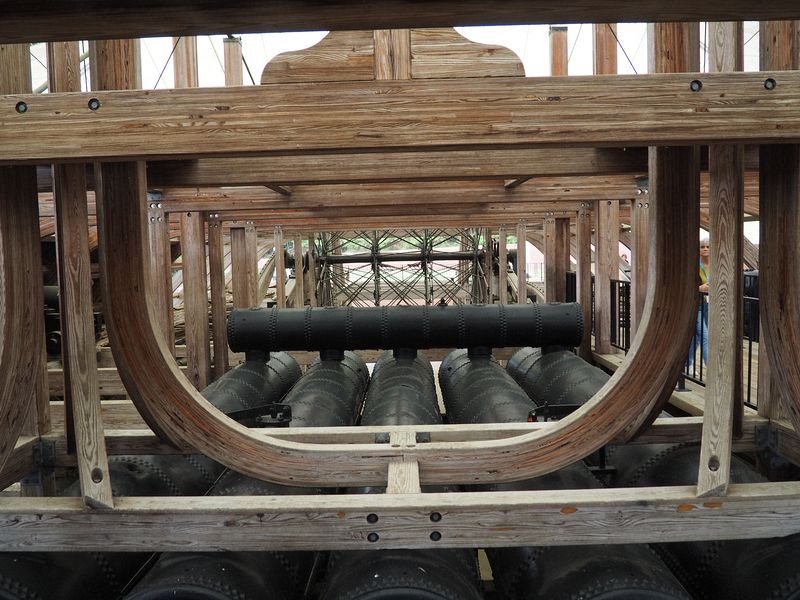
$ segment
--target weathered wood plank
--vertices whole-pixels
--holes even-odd
[[[610,338],[611,318],[611,279],[618,279],[619,273],[619,202],[614,200],[605,200],[596,202],[596,253],[595,286],[595,351],[605,354],[611,352]]]
[[[231,255],[233,304],[235,308],[249,308],[257,306],[257,238],[255,228],[252,224],[248,223],[242,226],[231,227]]]
[[[223,34],[233,31],[247,33],[294,31],[426,27],[443,27],[457,25],[482,25],[587,22],[639,22],[689,20],[725,20],[800,19],[800,9],[793,0],[774,0],[769,3],[755,4],[747,0],[710,0],[701,4],[687,0],[678,0],[667,5],[655,0],[622,4],[615,0],[582,0],[578,2],[556,3],[545,0],[513,0],[501,3],[488,3],[477,0],[432,0],[421,4],[412,0],[382,0],[372,3],[367,11],[361,3],[344,0],[323,3],[308,1],[292,3],[291,10],[281,1],[234,0],[222,6],[213,2],[193,0],[156,0],[144,6],[134,0],[125,0],[109,5],[98,3],[89,11],[76,11],[73,3],[67,0],[35,0],[22,5],[7,5],[0,29],[0,41],[10,42],[113,38],[127,36],[146,37],[153,36]]]
[[[0,396],[0,420],[4,424],[0,433],[0,472],[24,429],[35,435],[48,426],[47,412],[42,402],[46,395],[43,384],[45,371],[43,306],[36,173],[33,167],[0,167]],[[30,91],[30,61],[28,44],[18,45],[0,45],[0,93]]]
[[[172,38],[174,49],[172,56],[175,88],[189,88],[198,87],[199,83],[197,48],[197,38],[194,36],[181,36]]]
[[[0,505],[0,542],[6,550],[101,550],[150,551],[302,549],[306,550],[432,547],[596,544],[602,543],[635,543],[771,537],[800,532],[800,516],[796,509],[800,486],[796,482],[733,485],[727,497],[698,502],[692,486],[654,488],[414,494],[168,498],[119,498],[116,510],[88,512],[73,498],[3,499]],[[376,524],[365,517],[374,513],[380,518]],[[373,531],[379,534],[378,541],[367,539]],[[123,518],[126,527],[115,526]],[[431,519],[434,512],[442,518]]]
[[[35,436],[20,436],[11,452],[0,473],[0,490],[3,490],[24,477],[37,470],[38,466],[35,461],[34,450],[39,442],[39,437]]]
[[[527,238],[526,233],[527,227],[525,222],[521,221],[516,225],[517,245],[517,279],[518,283],[517,294],[517,304],[526,304],[528,300],[526,291],[527,285],[527,254],[526,250]]]
[[[800,139],[800,117],[794,107],[800,99],[800,73],[772,73],[778,87],[765,90],[766,73],[704,74],[702,90],[690,91],[691,75],[684,74],[549,78],[510,78],[357,82],[152,91],[145,94],[128,91],[3,96],[0,100],[0,143],[5,148],[3,162],[93,160],[295,153],[299,150],[318,153],[386,150],[471,149],[496,147],[668,145],[719,142],[793,142]],[[95,96],[101,104],[96,112],[87,106]],[[22,100],[29,109],[21,115],[14,108]]]
[[[583,313],[583,337],[579,349],[579,354],[584,360],[591,361],[592,352],[591,348],[592,298],[592,281],[591,258],[592,226],[593,216],[591,210],[585,208],[578,212],[576,222],[576,282],[577,288],[576,293],[577,301],[581,304]]]
[[[616,33],[617,27],[615,23],[596,23],[593,27],[594,65],[594,73],[599,75],[617,74],[617,49],[618,43],[616,37]]]
[[[740,146],[717,145],[709,148],[709,167],[711,183],[710,204],[710,262],[713,271],[710,283],[708,310],[708,345],[713,351],[709,353],[703,436],[701,447],[697,496],[725,495],[729,483],[731,451],[735,412],[742,404],[742,354],[741,350],[742,330],[742,252],[744,197],[743,167],[744,149]],[[710,28],[710,62],[712,71],[733,71],[743,69],[743,27],[741,23],[711,23]]]
[[[451,151],[399,152],[382,155],[341,153],[325,155],[262,156],[247,158],[224,158],[152,162],[148,164],[148,181],[153,187],[185,186],[263,185],[270,182],[280,182],[288,185],[372,182],[382,182],[511,178],[527,173],[531,176],[545,177],[563,175],[606,175],[647,172],[646,150],[636,148],[622,149],[610,148],[532,149],[490,149],[477,153],[473,151]]]
[[[224,243],[221,223],[214,219],[207,219],[208,227],[208,250],[211,314],[212,322],[211,326],[212,340],[213,370],[214,378],[218,378],[228,371],[229,363],[229,356],[227,340],[227,294],[225,282]]]
[[[568,76],[568,28],[565,26],[551,26],[549,29],[550,55],[550,70],[552,76]]]
[[[502,77],[509,76],[524,76],[524,68],[520,59],[514,52],[505,47],[478,43],[469,40],[451,28],[411,29],[411,71],[413,79],[423,79],[444,77],[451,78]]]
[[[507,231],[505,227],[500,227],[498,231],[498,262],[499,266],[498,281],[498,299],[499,303],[504,304],[508,303],[508,264],[507,241]]]
[[[227,86],[239,86],[243,85],[243,67],[242,44],[242,38],[228,35],[223,41],[225,84]]]
[[[210,347],[208,319],[208,303],[205,223],[201,212],[181,213],[181,245],[183,272],[184,310],[188,376],[193,385],[200,391],[209,384],[210,370]]]
[[[283,238],[283,230],[279,227],[275,227],[274,232],[275,254],[276,259],[275,263],[276,277],[276,299],[278,308],[286,308],[286,277],[285,254],[285,250]]]

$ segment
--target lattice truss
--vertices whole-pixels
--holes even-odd
[[[316,238],[319,267],[318,288],[321,292],[321,302],[326,305],[379,306],[436,304],[443,301],[448,304],[478,303],[487,301],[487,276],[484,258],[488,240],[483,229],[465,229],[443,229],[364,231],[326,233]],[[488,245],[491,252],[491,238]]]

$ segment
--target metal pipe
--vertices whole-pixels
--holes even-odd
[[[471,347],[544,346],[557,344],[576,345],[580,343],[583,327],[581,306],[573,302],[538,305],[482,305],[318,308],[282,309],[238,309],[231,312],[228,323],[228,337],[230,348],[236,352],[258,350],[270,352],[276,350],[370,349],[454,347],[458,348]]]

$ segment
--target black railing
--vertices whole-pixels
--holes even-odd
[[[610,282],[611,289],[610,293],[611,299],[611,314],[610,341],[611,345],[627,352],[630,346],[630,281],[612,280]]]

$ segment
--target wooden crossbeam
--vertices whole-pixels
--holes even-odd
[[[775,0],[756,4],[749,0],[710,0],[700,3],[689,0],[675,0],[666,5],[656,0],[622,3],[616,0],[585,0],[557,3],[546,0],[511,0],[504,2],[433,0],[422,2],[411,0],[379,0],[370,3],[368,11],[362,3],[345,0],[322,2],[307,0],[287,4],[278,0],[233,0],[223,5],[209,0],[152,0],[143,5],[135,0],[91,3],[91,10],[75,10],[74,0],[34,0],[24,3],[6,3],[0,29],[0,42],[43,41],[184,35],[322,30],[375,29],[472,25],[590,22],[641,22],[687,20],[727,20],[800,19],[800,8],[794,0]]]
[[[599,536],[606,543],[756,538],[789,535],[800,531],[800,514],[796,510],[800,483],[733,484],[725,499],[696,499],[693,486],[651,488],[452,493],[168,498],[119,498],[111,511],[86,511],[77,498],[7,498],[0,503],[0,543],[5,550],[42,550],[97,551],[120,546],[130,551],[261,550],[265,547],[297,550],[360,549],[536,545],[567,545],[595,543]],[[369,513],[380,516],[377,524],[366,520]],[[441,518],[430,518],[435,511]],[[124,518],[125,528],[117,525]]]
[[[284,185],[377,182],[477,179],[500,179],[520,176],[531,177],[569,175],[603,175],[644,173],[647,169],[646,150],[638,148],[581,148],[559,149],[514,148],[510,149],[493,149],[477,153],[473,151],[449,151],[401,152],[380,155],[344,153],[321,155],[264,156],[243,158],[224,158],[153,162],[148,165],[148,182],[153,187],[260,185],[278,182]]]
[[[772,73],[682,74],[554,78],[498,78],[491,80],[451,80],[385,81],[152,91],[146,94],[128,91],[0,96],[0,140],[4,163],[41,161],[106,160],[223,155],[312,153],[422,150],[439,148],[472,149],[506,147],[670,145],[721,142],[800,142],[800,72]],[[702,81],[700,92],[689,89],[694,80]],[[764,87],[768,77],[775,81],[774,90]]]

